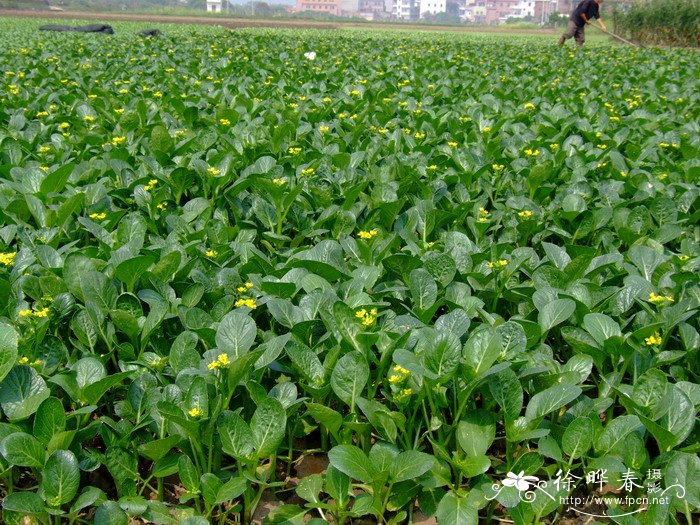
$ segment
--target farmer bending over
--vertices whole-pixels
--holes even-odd
[[[599,15],[599,6],[603,0],[582,0],[570,15],[566,32],[563,34],[558,43],[561,47],[567,39],[574,37],[577,45],[581,46],[585,41],[585,34],[584,30],[586,24],[591,24],[591,19],[597,19],[599,24],[603,31],[607,31],[606,27]]]

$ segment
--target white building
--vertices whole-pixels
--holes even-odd
[[[207,12],[219,13],[222,12],[222,0],[206,0],[207,10]]]
[[[411,20],[415,19],[414,13],[416,5],[420,0],[394,0],[392,7],[392,16],[399,20]]]
[[[420,0],[420,4],[419,13],[420,18],[424,18],[426,16],[424,15],[442,13],[446,12],[446,0]]]
[[[511,7],[510,13],[510,17],[516,18],[535,17],[535,0],[519,0],[518,3]]]

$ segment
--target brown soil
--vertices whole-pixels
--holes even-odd
[[[334,22],[327,22],[308,20],[260,19],[252,19],[205,16],[152,15],[144,14],[115,13],[111,12],[101,13],[62,11],[16,10],[0,9],[0,17],[12,17],[54,19],[86,20],[107,22],[112,21],[123,21],[161,23],[214,25],[230,28],[261,27],[297,29],[337,29],[350,27],[372,29],[393,29],[415,31],[442,31],[505,34],[552,34],[558,31],[546,29],[528,30],[522,29],[514,30],[505,28],[493,27],[454,26],[394,24],[385,22],[359,23],[350,21]]]

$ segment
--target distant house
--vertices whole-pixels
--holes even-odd
[[[207,12],[219,13],[222,12],[222,0],[206,0],[207,10]]]
[[[340,16],[341,14],[341,0],[297,0],[296,5],[296,11],[312,11]]]

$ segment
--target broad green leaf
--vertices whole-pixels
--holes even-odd
[[[409,286],[415,307],[420,311],[424,311],[430,308],[437,301],[437,285],[435,281],[428,271],[421,268],[411,271],[409,278]]]
[[[199,493],[200,483],[196,467],[190,458],[186,454],[179,457],[178,468],[179,476],[183,486],[191,493],[195,494]]]
[[[277,399],[267,398],[259,404],[252,418],[250,427],[252,434],[255,451],[258,458],[262,458],[271,455],[276,451],[285,435],[286,425],[286,412]]]
[[[339,445],[334,447],[329,451],[328,456],[331,465],[341,472],[352,478],[365,483],[371,483],[374,475],[374,470],[370,461],[363,451],[353,445]]]
[[[575,419],[565,429],[562,439],[562,451],[571,458],[577,459],[583,456],[591,447],[593,443],[594,431],[593,422],[587,417],[583,416]]]
[[[117,502],[111,501],[106,501],[99,506],[95,514],[95,523],[99,523],[101,525],[129,525],[129,519],[126,513],[121,508]]]
[[[585,328],[598,344],[602,345],[609,338],[622,335],[618,323],[608,316],[604,314],[596,313],[586,314],[584,318],[583,324]]]
[[[217,329],[216,336],[216,342],[219,350],[228,354],[233,358],[239,357],[248,352],[255,342],[256,332],[256,326],[254,321],[247,314],[236,311],[233,311],[226,315],[221,321]]]
[[[15,365],[0,384],[0,405],[10,421],[17,421],[25,419],[35,413],[43,401],[49,397],[50,393],[44,381],[32,367]]]
[[[336,364],[331,375],[331,386],[338,397],[349,406],[354,406],[355,400],[362,392],[369,378],[369,367],[363,355],[359,352],[350,352],[342,357]]]
[[[222,443],[222,448],[225,453],[235,458],[247,458],[253,453],[253,435],[249,426],[238,414],[228,411],[223,411],[219,417],[217,422],[217,426]]]
[[[66,417],[63,406],[60,400],[54,397],[48,397],[39,407],[34,418],[33,435],[43,443],[47,444],[55,434],[64,430],[66,426]]]
[[[538,315],[538,322],[542,329],[543,333],[548,331],[555,326],[567,320],[575,312],[576,304],[572,299],[558,299],[544,305]]]
[[[491,328],[486,328],[472,334],[464,345],[463,352],[463,356],[466,363],[470,368],[475,377],[480,377],[492,366],[501,353],[502,349],[502,343],[499,334]]]
[[[423,356],[423,360],[425,368],[435,374],[440,382],[443,383],[451,379],[461,360],[462,355],[462,346],[458,337],[450,332],[438,332],[437,337],[429,343],[428,347]]]
[[[0,323],[0,381],[2,381],[9,373],[17,359],[18,335],[14,328],[9,325],[4,323]]]
[[[431,469],[435,460],[433,456],[425,453],[413,450],[401,452],[396,458],[391,466],[390,473],[390,478],[394,483],[398,483],[402,481],[413,480],[423,475]]]
[[[495,439],[496,429],[496,424],[494,416],[485,410],[475,410],[469,412],[464,415],[463,420],[458,423],[456,436],[459,444],[462,450],[468,457],[475,457],[484,456]]]
[[[594,444],[595,451],[606,453],[611,451],[619,444],[632,432],[642,428],[642,424],[638,417],[634,415],[628,415],[624,416],[619,416],[608,423],[603,432],[599,435]]]
[[[450,525],[454,524],[467,525],[478,525],[479,522],[477,510],[468,502],[467,498],[459,496],[453,493],[447,493],[440,502],[437,508],[436,516],[438,525]]]
[[[22,432],[16,432],[4,438],[0,443],[0,454],[12,465],[27,467],[38,468],[43,467],[45,459],[45,446],[32,435]]]
[[[522,409],[524,396],[522,387],[518,378],[514,371],[508,368],[490,377],[488,383],[490,392],[494,399],[503,410],[506,416],[511,419],[515,419],[519,416]]]
[[[532,421],[542,417],[554,411],[559,409],[575,399],[581,394],[582,390],[579,386],[562,384],[551,387],[532,396],[526,408],[525,417],[527,420]]]
[[[77,493],[80,482],[80,472],[77,460],[73,452],[66,450],[60,450],[53,453],[47,460],[43,470],[43,477],[41,485],[47,504],[53,507],[58,507],[71,501]]]
[[[34,492],[18,491],[9,494],[3,499],[2,506],[4,512],[8,511],[18,513],[24,516],[44,514],[46,512],[43,500]],[[25,521],[30,522],[27,518]]]

